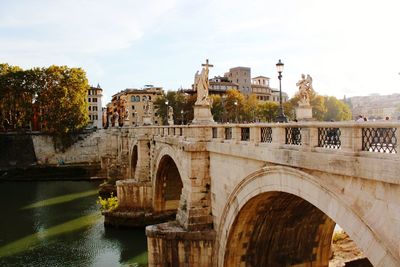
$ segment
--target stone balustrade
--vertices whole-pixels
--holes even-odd
[[[127,130],[133,128],[136,135],[152,135],[162,137],[179,137],[189,141],[231,142],[236,144],[245,143],[249,143],[257,145],[264,145],[285,148],[326,152],[330,150],[334,150],[338,153],[355,153],[359,155],[363,155],[374,154],[378,157],[382,157],[384,153],[386,157],[396,157],[392,154],[398,155],[399,150],[398,145],[398,141],[400,137],[400,123],[394,122],[304,122],[281,124],[273,123],[241,124],[220,124],[204,126],[194,125],[187,125],[135,127],[123,128]],[[380,152],[378,155],[372,152]]]

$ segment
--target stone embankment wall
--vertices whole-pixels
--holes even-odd
[[[92,133],[88,135],[83,135],[81,140],[75,143],[70,147],[65,150],[64,152],[59,150],[54,147],[52,136],[46,135],[32,135],[33,145],[37,160],[37,165],[57,165],[84,164],[99,164],[100,162],[101,139],[103,131],[101,130]]]
[[[6,169],[18,167],[24,167],[29,166],[36,163],[36,157],[33,143],[32,139],[30,135],[22,134],[0,134],[0,169]]]

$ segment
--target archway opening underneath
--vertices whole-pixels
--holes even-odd
[[[183,185],[178,169],[173,159],[170,156],[166,155],[162,157],[159,165],[156,176],[156,187],[155,185],[156,192],[155,196],[154,205],[156,211],[162,211],[177,210],[179,206],[179,203],[182,191]]]
[[[330,266],[329,261],[332,255],[331,251],[332,237],[336,223],[324,213],[307,201],[292,194],[281,192],[266,192],[252,198],[244,205],[237,215],[228,235],[224,260],[224,266],[306,266],[321,267]]]
[[[132,150],[131,161],[131,178],[135,178],[135,174],[138,160],[138,150],[137,145],[135,145]]]

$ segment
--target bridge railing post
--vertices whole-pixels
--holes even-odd
[[[241,138],[241,128],[236,125],[233,127],[232,128],[232,138],[236,144],[237,143],[240,142]]]
[[[261,138],[261,130],[260,130],[261,128],[256,126],[252,126],[251,128],[250,126],[250,142],[255,143],[253,144],[258,144],[260,142]]]
[[[341,132],[341,145],[342,151],[347,152],[354,153],[358,152],[362,150],[362,128],[355,125],[351,127],[344,127],[340,128]]]
[[[311,151],[314,147],[318,146],[318,128],[313,126],[308,126],[310,127],[301,127],[300,131],[301,133],[301,146],[302,150],[306,150]]]
[[[285,143],[285,127],[281,126],[273,126],[272,129],[272,144],[278,147],[284,145]]]

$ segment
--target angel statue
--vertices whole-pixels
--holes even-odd
[[[203,67],[201,72],[200,75],[198,70],[195,74],[195,76],[194,87],[197,92],[197,100],[195,104],[198,105],[210,105],[208,96],[209,90],[209,82],[208,77],[209,71],[209,67],[213,67],[213,65],[209,64],[208,58],[205,64],[202,64]]]
[[[302,79],[297,82],[296,85],[297,86],[299,87],[299,93],[300,99],[299,104],[302,105],[310,105],[310,96],[313,91],[312,82],[312,78],[311,76],[307,74],[307,77],[303,74],[301,75]]]

